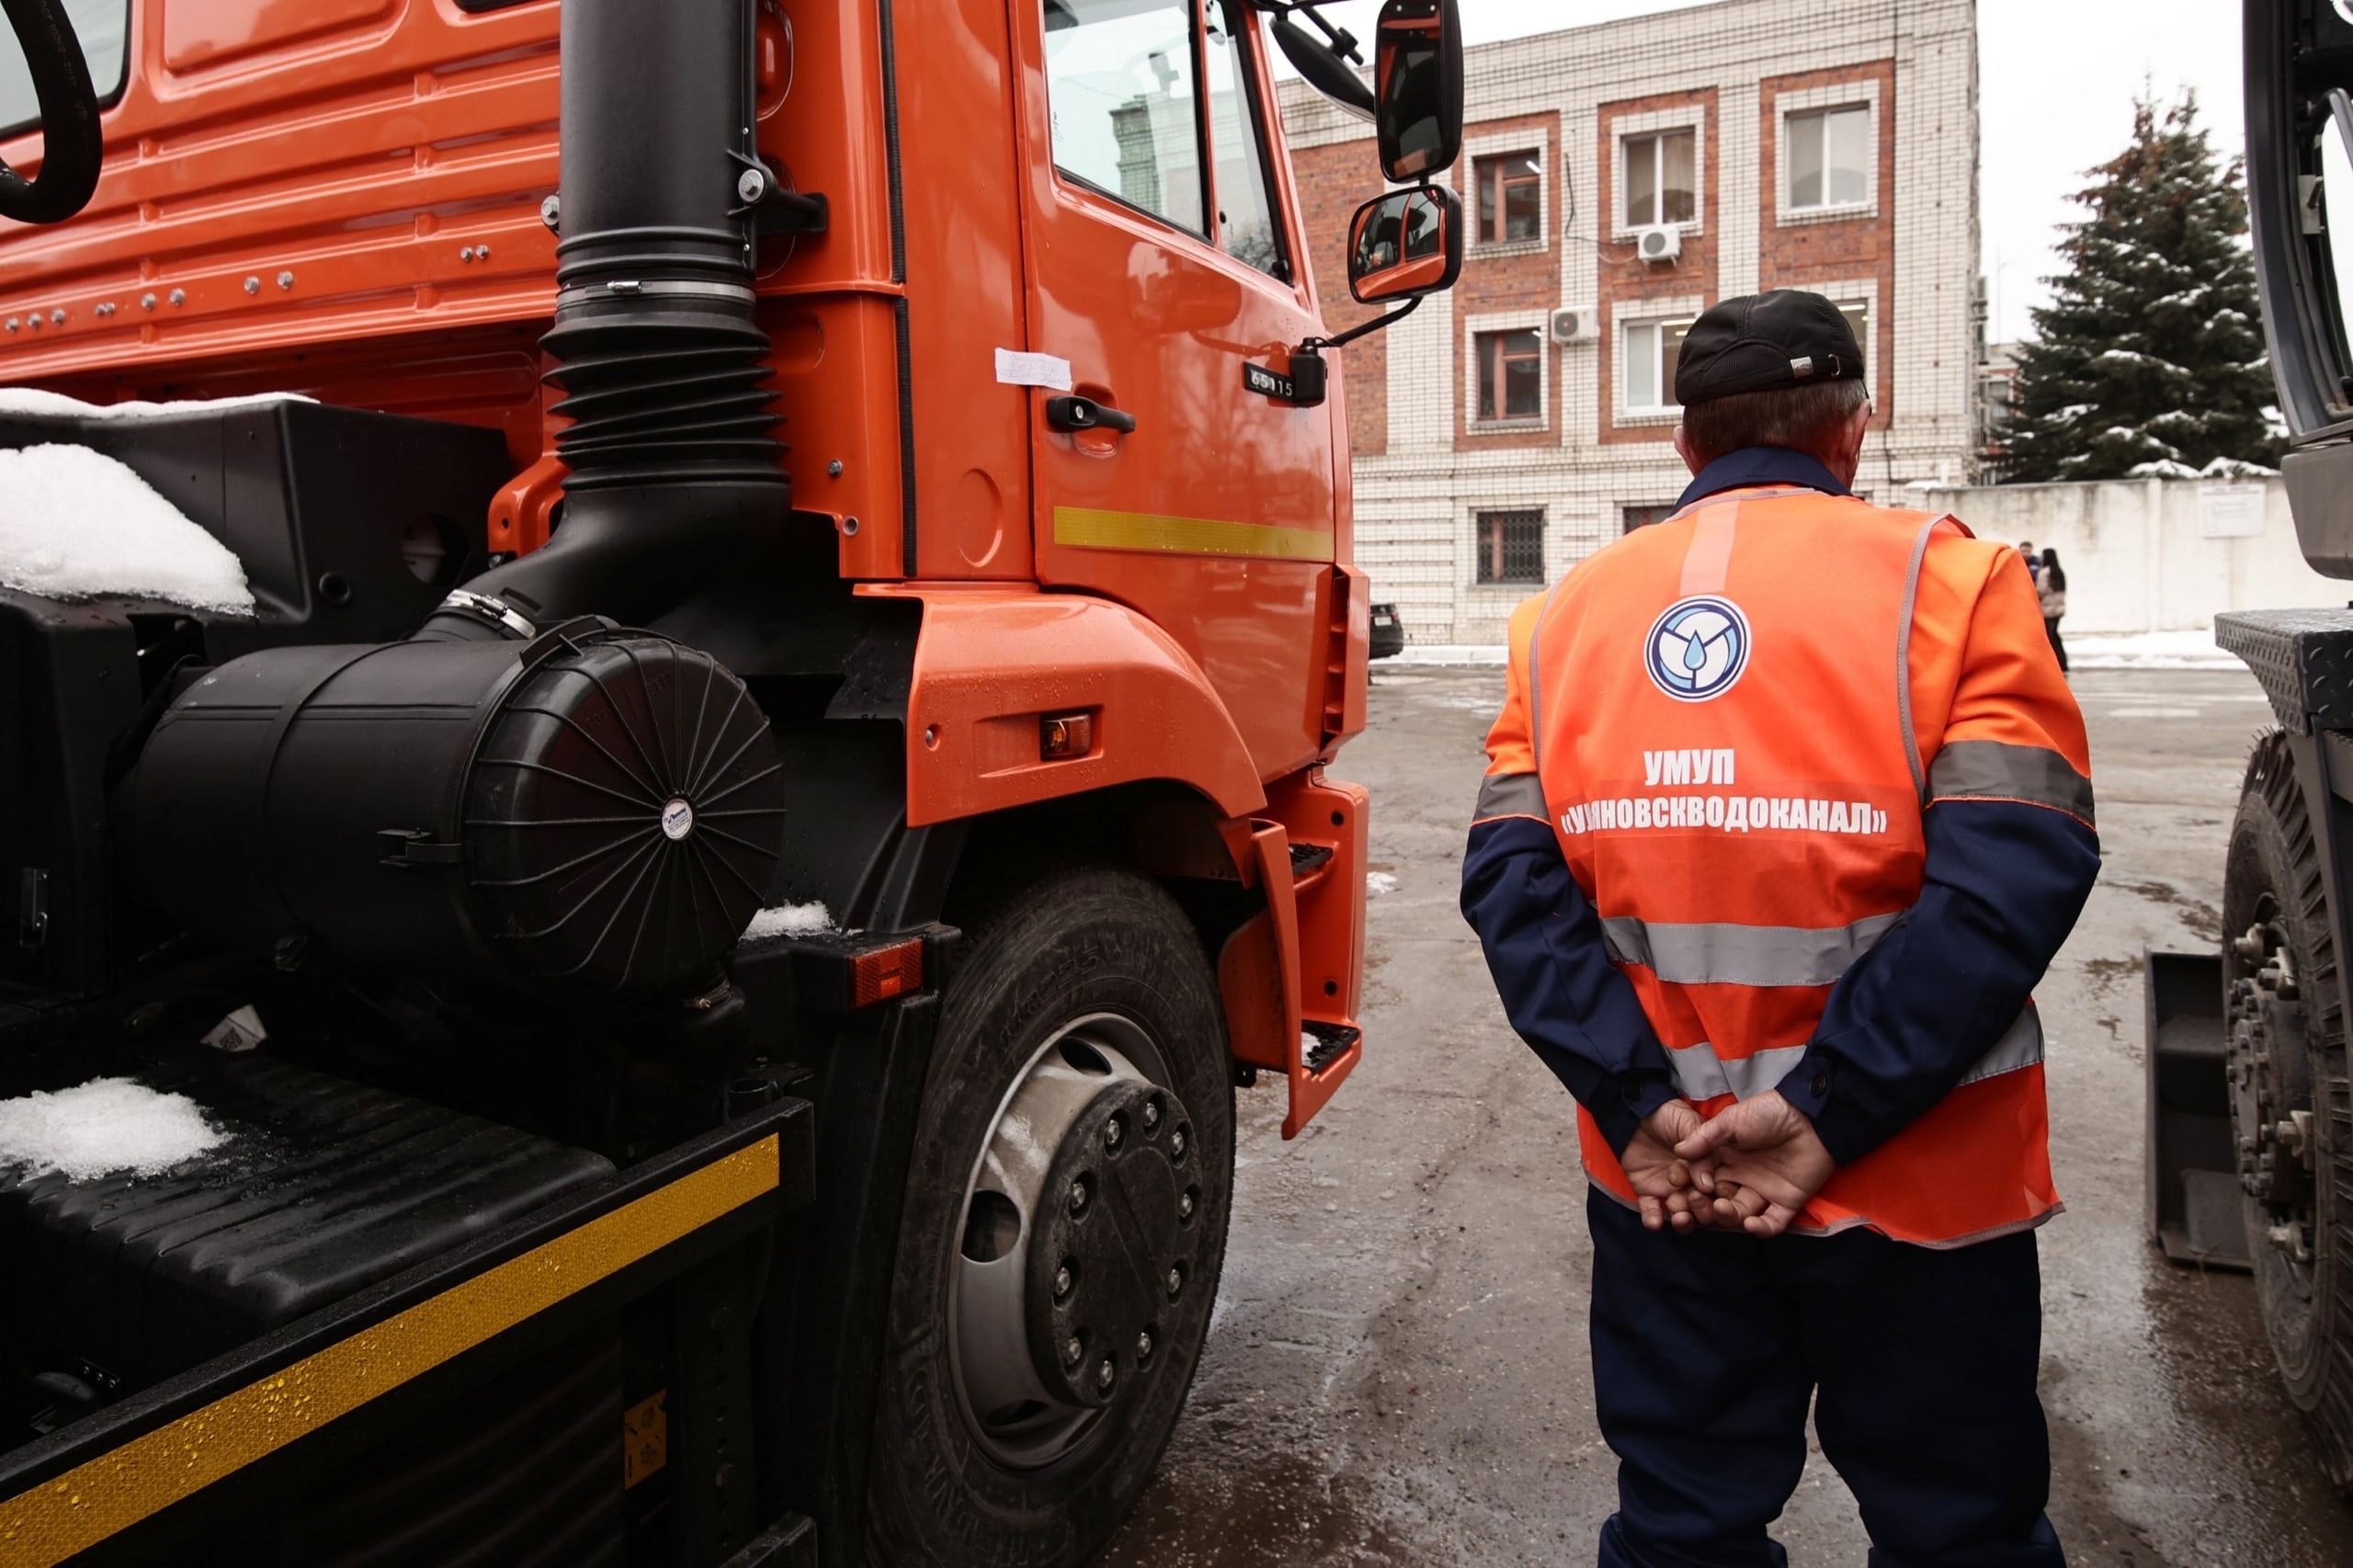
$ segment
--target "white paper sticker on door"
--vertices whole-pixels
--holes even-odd
[[[996,380],[1003,384],[1038,387],[1066,392],[1073,389],[1072,367],[1068,360],[1047,354],[1010,350],[1001,347],[995,350]]]

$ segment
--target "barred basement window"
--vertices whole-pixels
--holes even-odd
[[[1477,515],[1478,583],[1483,585],[1540,585],[1543,580],[1542,514],[1540,510],[1482,513]]]

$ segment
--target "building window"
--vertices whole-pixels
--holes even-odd
[[[1047,84],[1054,162],[1062,173],[1198,235],[1207,233],[1190,0],[1168,0],[1139,6],[1131,0],[1043,0]]]
[[[1482,585],[1540,585],[1543,580],[1542,512],[1539,510],[1479,513],[1476,519],[1478,550],[1477,582]]]
[[[1651,526],[1665,521],[1678,509],[1674,502],[1655,505],[1628,505],[1621,508],[1621,533],[1631,534],[1641,528]]]
[[[1478,196],[1477,242],[1489,244],[1535,241],[1541,239],[1541,166],[1538,153],[1528,151],[1476,159],[1475,170]]]
[[[1628,229],[1692,222],[1696,214],[1696,131],[1687,128],[1628,136],[1622,140],[1625,197],[1625,225]]]
[[[1540,331],[1529,329],[1476,334],[1474,341],[1478,368],[1477,421],[1481,423],[1541,419],[1541,343]]]
[[[1870,335],[1870,305],[1864,301],[1843,300],[1835,301],[1836,308],[1845,319],[1863,357],[1867,371],[1872,369],[1874,358]]]
[[[1788,207],[1793,212],[1864,206],[1869,202],[1870,108],[1861,104],[1789,114],[1783,125],[1787,139]]]
[[[1662,413],[1678,408],[1673,391],[1681,347],[1693,322],[1684,320],[1631,323],[1624,329],[1623,373],[1624,408],[1628,413]]]

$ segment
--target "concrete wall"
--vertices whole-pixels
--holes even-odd
[[[2353,597],[2353,585],[2323,577],[2307,567],[2298,548],[2284,484],[2277,478],[2260,482],[2261,533],[2236,537],[2209,537],[2225,520],[2216,513],[2247,490],[2188,481],[2143,481],[1915,490],[1899,504],[1953,512],[1981,538],[2057,549],[2068,578],[2067,631],[2084,633],[2205,630],[2218,611],[2342,604]]]

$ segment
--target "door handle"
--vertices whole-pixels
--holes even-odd
[[[1103,429],[1123,434],[1133,433],[1138,425],[1133,415],[1100,403],[1085,396],[1065,395],[1047,398],[1044,405],[1047,423],[1055,431],[1071,432]]]

